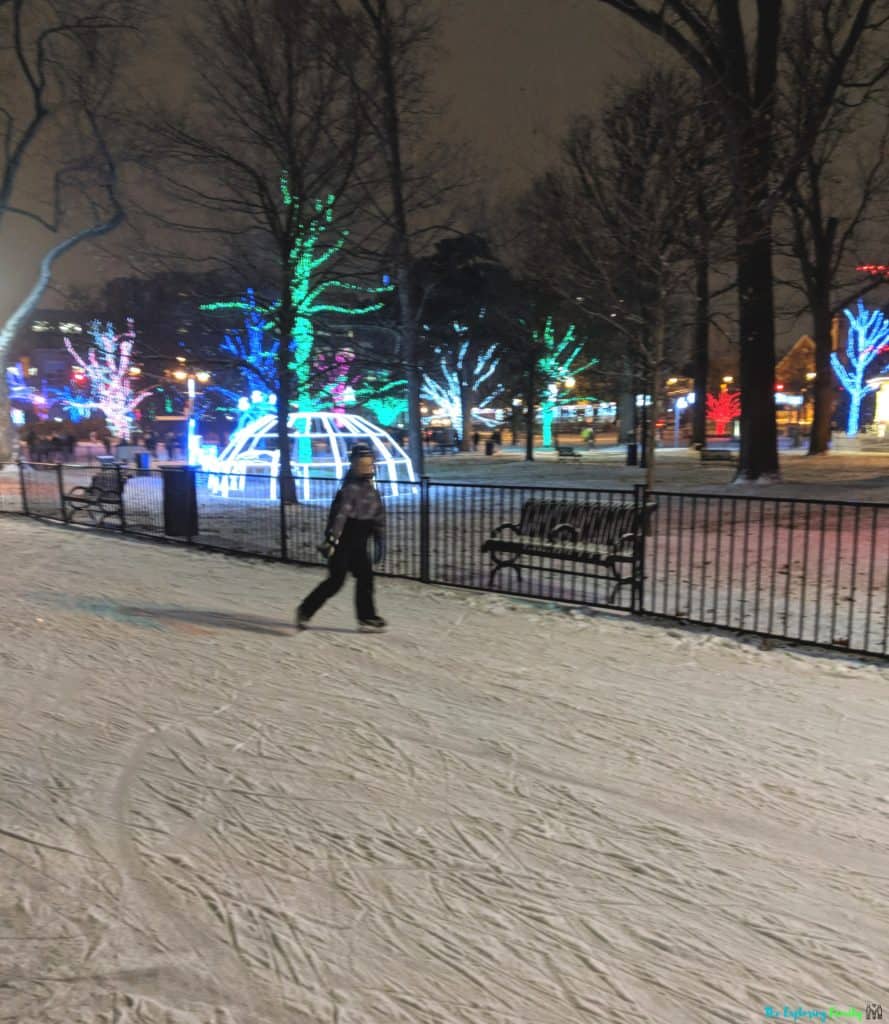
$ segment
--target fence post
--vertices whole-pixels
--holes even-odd
[[[59,504],[62,522],[67,523],[64,500],[63,468],[61,463],[56,463],[56,473],[58,489]]]
[[[646,518],[646,507],[648,496],[645,484],[636,484],[634,488],[634,502],[636,509],[636,527],[634,542],[634,557],[631,605],[631,614],[643,614],[644,594],[645,564],[647,523]]]
[[[426,583],[430,583],[430,477],[423,475],[420,481],[420,581]]]
[[[27,491],[24,472],[24,463],[21,459],[18,461],[20,484],[22,507],[23,513],[26,517],[30,515],[27,498]]]
[[[288,559],[288,546],[287,523],[286,508],[284,491],[281,485],[280,474],[278,480],[279,522],[281,560],[286,562]]]
[[[127,517],[124,508],[124,486],[125,481],[123,470],[119,462],[115,468],[118,474],[118,493],[121,497],[121,530],[122,534],[126,534],[127,528]]]

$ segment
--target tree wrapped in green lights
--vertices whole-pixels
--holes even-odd
[[[404,425],[408,419],[407,380],[397,377],[389,371],[384,370],[365,377],[356,389],[356,403],[373,416],[379,425],[385,428]]]
[[[541,418],[544,447],[553,447],[552,428],[555,411],[559,406],[573,402],[589,400],[569,393],[574,386],[576,376],[598,364],[598,359],[593,359],[581,364],[577,361],[582,358],[584,345],[576,341],[576,327],[570,324],[561,340],[557,341],[552,316],[546,318],[542,332],[532,331],[533,344],[542,352],[537,361],[537,372],[542,391]]]
[[[374,297],[392,291],[391,285],[372,287],[347,282],[328,276],[331,261],[343,251],[349,235],[348,230],[333,228],[336,197],[332,194],[301,207],[297,197],[291,193],[287,173],[281,173],[280,188],[285,208],[300,219],[294,224],[293,239],[287,261],[288,285],[279,299],[266,306],[255,303],[251,307],[243,300],[212,303],[201,307],[206,310],[252,310],[276,325],[280,339],[290,338],[290,344],[279,344],[277,405],[281,492],[286,500],[295,500],[291,463],[288,422],[291,404],[296,404],[301,412],[313,411],[323,400],[322,396],[313,394],[313,354],[316,318],[324,314],[363,316],[380,310],[384,304]],[[310,440],[300,440],[299,461],[311,461]],[[359,301],[357,305],[332,300],[331,293],[351,296]],[[328,241],[332,230],[336,237]]]

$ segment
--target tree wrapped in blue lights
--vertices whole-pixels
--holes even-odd
[[[583,353],[583,343],[576,343],[576,330],[573,324],[569,326],[561,340],[557,342],[552,317],[547,317],[543,332],[532,331],[533,342],[543,350],[537,362],[537,370],[542,388],[541,417],[544,447],[553,447],[552,427],[555,411],[559,406],[584,399],[569,393],[576,383],[574,377],[598,364],[598,359],[592,359],[582,364],[577,364]]]
[[[438,405],[451,421],[453,428],[461,439],[465,437],[464,430],[471,429],[471,409],[477,405],[482,408],[490,404],[503,388],[498,387],[484,399],[476,401],[479,390],[496,370],[500,359],[494,356],[498,346],[492,345],[481,351],[471,352],[471,342],[468,338],[462,342],[451,360],[438,348],[436,352],[440,357],[438,373],[434,376],[424,372],[422,396]],[[468,334],[468,328],[456,322],[452,326],[457,337]]]
[[[226,334],[220,346],[221,351],[231,357],[242,376],[246,393],[251,394],[255,391],[277,391],[277,363],[278,339],[268,336],[275,326],[261,311],[257,305],[253,289],[247,289],[244,303],[244,334]]]
[[[876,387],[864,379],[869,366],[882,354],[889,352],[889,321],[879,309],[869,311],[859,299],[856,314],[847,308],[844,312],[849,324],[846,346],[846,364],[842,362],[836,353],[831,353],[831,360],[835,373],[849,395],[849,409],[846,435],[855,435],[859,432],[862,399]]]

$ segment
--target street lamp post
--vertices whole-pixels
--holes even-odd
[[[206,384],[210,379],[210,373],[203,370],[195,370],[189,371],[181,368],[174,371],[172,375],[177,381],[186,382],[187,399],[185,408],[186,428],[186,464],[193,465],[197,460],[197,436],[195,432],[195,419],[194,414],[197,394],[196,383]]]

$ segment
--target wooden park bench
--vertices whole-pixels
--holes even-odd
[[[564,459],[581,459],[581,453],[576,451],[573,446],[563,446],[557,446],[557,455],[558,461],[562,461]]]
[[[702,448],[699,452],[702,462],[725,462],[733,464],[738,464],[738,453],[730,449],[722,449]]]
[[[76,486],[62,496],[65,523],[74,523],[78,515],[85,514],[90,523],[101,526],[110,518],[116,518],[123,526],[123,490],[127,477],[124,470],[117,465],[103,460],[99,472],[93,476],[88,486]]]
[[[520,581],[522,569],[545,569],[552,572],[606,579],[613,584],[607,601],[612,604],[620,587],[641,581],[639,546],[648,518],[657,506],[652,503],[641,505],[634,502],[606,503],[580,503],[533,499],[523,503],[518,523],[504,523],[495,528],[482,547],[482,553],[490,553],[493,562],[488,585],[493,586],[497,573],[506,568],[514,569]],[[555,568],[552,562],[573,563],[572,568]]]

